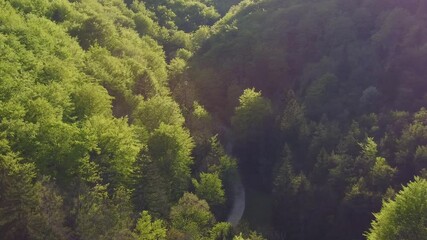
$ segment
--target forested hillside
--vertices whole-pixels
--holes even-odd
[[[258,240],[266,239],[307,240],[312,239],[427,240],[427,81],[427,2],[422,0],[59,0],[0,0],[0,239],[37,239]],[[246,191],[246,209],[238,226],[226,222],[237,198],[235,186],[241,180]]]

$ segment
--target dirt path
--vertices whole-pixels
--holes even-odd
[[[237,169],[237,172],[233,180],[233,203],[232,208],[228,216],[227,221],[231,223],[233,227],[236,227],[239,223],[242,217],[245,210],[246,202],[246,196],[245,189],[242,183],[240,175]],[[225,128],[224,127],[225,130],[227,141],[225,148],[227,154],[231,155],[233,146],[231,140],[231,135],[229,129]]]
[[[239,223],[243,215],[245,208],[246,203],[245,190],[240,178],[239,174],[236,174],[236,178],[234,179],[233,186],[233,205],[230,213],[229,214],[227,221],[231,223],[233,227],[236,227]]]

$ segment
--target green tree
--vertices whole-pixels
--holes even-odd
[[[194,102],[193,105],[193,110],[190,116],[189,117],[188,124],[194,139],[197,144],[206,144],[213,135],[213,124],[212,117],[206,109],[202,106],[196,102]]]
[[[101,86],[93,84],[83,84],[78,87],[72,95],[75,109],[75,114],[79,119],[83,119],[88,118],[92,116],[97,115],[111,116],[112,112],[111,110],[112,104],[112,97],[108,95],[107,90]]]
[[[244,237],[241,232],[239,235],[234,236],[233,240],[265,240],[265,238],[263,236],[256,232],[253,231],[251,232],[246,236],[248,237]]]
[[[159,127],[150,135],[148,142],[148,151],[149,155],[158,169],[161,176],[166,182],[167,190],[170,194],[168,199],[178,199],[181,194],[187,189],[190,182],[190,166],[192,165],[193,161],[191,154],[194,144],[192,139],[188,131],[177,125],[168,125],[161,123]]]
[[[131,234],[130,228],[132,224],[131,216],[132,210],[129,191],[121,187],[115,190],[114,194],[110,197],[107,191],[107,187],[102,185],[96,185],[85,193],[79,196],[78,203],[76,211],[77,231],[81,239],[123,239],[130,238]]]
[[[368,240],[411,240],[416,239],[423,240],[427,239],[427,180],[416,177],[414,181],[411,182],[400,191],[396,196],[394,200],[390,200],[384,201],[381,211],[375,214],[375,220],[371,223],[372,227],[365,235]]]
[[[146,127],[150,131],[152,131],[159,127],[162,123],[164,124],[182,126],[184,122],[184,118],[181,113],[180,107],[172,98],[164,96],[156,96],[151,98],[146,101],[141,102],[136,108],[133,115],[134,120],[135,124],[141,124]]]
[[[201,198],[206,200],[210,206],[213,206],[218,205],[224,203],[225,199],[224,195],[224,191],[223,187],[222,182],[217,173],[201,173],[200,176],[200,182],[195,179],[192,181],[195,188],[195,192],[197,196]]]
[[[191,193],[185,193],[179,200],[177,205],[173,206],[170,213],[171,225],[174,230],[182,233],[186,237],[182,239],[200,239],[205,236],[207,236],[210,229],[215,222],[215,218],[211,212],[209,206],[205,200],[201,200],[195,195]]]
[[[299,103],[293,91],[289,91],[286,96],[286,104],[281,117],[280,124],[280,128],[283,132],[285,137],[290,138],[288,139],[302,138],[306,136],[308,131],[307,121],[305,117],[305,109],[303,105]]]
[[[100,16],[93,16],[84,20],[80,26],[71,33],[78,38],[80,45],[83,49],[88,50],[92,46],[97,44],[103,47],[107,46],[110,42],[117,34],[113,25],[110,21],[110,19],[104,18]]]
[[[234,116],[232,118],[232,124],[237,136],[243,139],[249,139],[257,136],[262,127],[265,122],[266,118],[272,113],[271,103],[269,100],[262,97],[260,92],[255,91],[255,89],[246,89],[240,97],[239,100],[239,106],[236,107]]]
[[[153,217],[166,218],[169,214],[170,208],[173,203],[171,194],[170,179],[166,176],[164,172],[161,172],[158,165],[144,150],[136,163],[136,169],[133,186],[135,190],[133,192],[133,200],[135,205],[136,211],[140,212],[141,210],[148,210]]]
[[[64,227],[65,214],[61,210],[63,203],[62,198],[55,190],[53,186],[47,178],[40,181],[36,181],[36,170],[34,164],[30,163],[26,163],[16,154],[12,152],[5,139],[0,139],[0,190],[0,239],[9,239],[67,239],[68,235],[68,229]]]
[[[112,187],[125,184],[129,184],[130,177],[134,170],[134,165],[137,155],[141,149],[141,144],[137,139],[135,131],[133,127],[128,125],[127,119],[119,119],[97,115],[90,118],[85,121],[82,130],[90,156],[90,160],[94,162],[99,166],[102,179],[106,183],[112,183]]]
[[[372,185],[377,189],[381,191],[384,191],[389,185],[392,181],[391,181],[396,172],[396,169],[391,167],[387,162],[385,158],[381,157],[376,157],[375,159],[375,163],[371,171]]]
[[[423,108],[414,114],[413,122],[403,128],[401,135],[401,137],[397,139],[396,145],[397,149],[396,157],[396,161],[399,167],[406,172],[407,177],[418,174],[427,165],[424,161],[423,154],[423,145],[427,144],[427,124],[426,120],[427,114],[427,110]]]
[[[151,217],[147,211],[143,211],[140,216],[140,217],[137,221],[136,226],[134,230],[133,237],[137,240],[165,240],[166,238],[166,229],[162,220],[154,220],[153,222]]]
[[[53,182],[48,178],[44,178],[39,181],[36,184],[38,191],[36,195],[38,199],[37,206],[37,210],[35,211],[35,215],[32,220],[32,225],[30,233],[31,235],[31,239],[44,239],[48,240],[61,239],[69,239],[70,235],[70,229],[65,227],[66,221],[66,214],[64,210],[64,204],[63,197],[59,193],[57,188]]]
[[[208,240],[222,240],[231,239],[233,230],[231,224],[227,222],[220,222],[216,224],[215,224],[210,231]]]
[[[215,172],[219,173],[220,178],[224,181],[224,180],[235,172],[237,168],[237,160],[226,154],[226,152],[224,148],[220,142],[217,134],[209,139],[209,151],[207,155],[204,160],[206,163],[208,172]],[[231,143],[227,143],[229,148],[232,146]]]
[[[6,140],[1,138],[0,145],[0,184],[1,188],[0,195],[0,235],[2,239],[28,239],[32,236],[30,235],[31,227],[31,218],[34,216],[37,209],[37,186],[34,185],[34,181],[36,176],[34,164],[28,163],[23,163],[21,158],[11,151]]]

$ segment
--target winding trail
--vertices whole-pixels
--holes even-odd
[[[232,208],[228,216],[227,221],[227,222],[231,223],[233,227],[236,227],[239,223],[242,217],[245,210],[246,200],[246,196],[245,189],[242,183],[240,175],[238,170],[237,170],[233,179],[233,203]],[[227,142],[225,148],[227,154],[231,155],[233,146],[230,139],[231,139],[231,132],[229,129],[224,127]]]
[[[245,190],[243,185],[241,181],[240,175],[237,173],[235,178],[233,181],[233,205],[228,217],[227,221],[232,224],[233,227],[236,227],[239,223],[243,215],[245,208]]]

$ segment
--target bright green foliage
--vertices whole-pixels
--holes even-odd
[[[265,238],[260,235],[259,234],[255,232],[251,232],[247,237],[244,237],[241,232],[239,235],[234,236],[233,240],[265,240]]]
[[[427,110],[423,108],[416,113],[414,115],[412,123],[408,124],[403,130],[400,137],[397,141],[398,152],[396,157],[399,164],[413,167],[416,171],[411,174],[418,174],[418,172],[427,167],[427,164],[423,156],[423,146],[427,141],[427,127],[426,118]]]
[[[210,151],[208,155],[206,157],[206,161],[208,165],[208,168],[209,172],[218,172],[222,178],[229,174],[233,172],[237,169],[237,164],[236,159],[232,158],[231,156],[227,155],[224,148],[219,141],[218,136],[217,134],[209,139],[210,147]]]
[[[179,57],[174,57],[176,58],[173,58],[168,66],[169,75],[171,79],[179,79],[179,78],[184,72],[187,68],[187,61]]]
[[[330,171],[332,178],[340,178],[350,184],[360,183],[361,178],[368,181],[370,186],[384,192],[394,176],[396,170],[389,165],[385,158],[378,156],[377,144],[372,138],[368,137],[363,143],[358,143],[361,148],[359,155],[354,158],[346,154],[340,155],[332,155],[337,166]],[[338,179],[336,179],[338,185],[340,184]]]
[[[195,192],[198,197],[207,201],[209,205],[214,206],[214,205],[218,205],[224,203],[225,199],[224,195],[224,191],[221,180],[216,173],[201,173],[200,176],[200,182],[195,179],[192,181],[195,188]]]
[[[100,171],[101,171],[99,165],[93,161],[91,161],[89,156],[86,156],[80,159],[79,160],[79,165],[77,170],[77,174],[79,178],[79,180],[83,183],[98,184],[102,182],[102,179]]]
[[[43,174],[53,176],[62,184],[69,180],[70,176],[76,168],[78,159],[83,155],[84,149],[81,145],[79,133],[81,132],[76,125],[62,122],[60,116],[60,111],[52,106],[47,100],[41,98],[27,102],[25,106],[7,103],[2,110],[4,114],[13,111],[10,107],[22,110],[15,112],[15,114],[4,117],[0,125],[10,139],[11,146],[17,151],[21,152],[23,157],[27,158],[35,162],[37,166]]]
[[[78,143],[79,139],[79,130],[77,126],[69,122],[74,120],[74,107],[70,97],[72,91],[79,80],[83,78],[78,69],[83,53],[76,42],[68,35],[63,28],[44,18],[29,14],[27,18],[19,14],[6,2],[1,1],[2,26],[0,30],[1,52],[2,57],[0,71],[2,76],[1,83],[1,130],[5,132],[13,150],[21,153],[23,157],[30,161],[35,162],[41,173],[52,176],[61,184],[70,181],[69,177],[75,169],[79,158],[83,155],[81,147]],[[29,12],[47,3],[47,1],[35,1],[29,4],[19,1],[13,1],[14,6],[30,6]]]
[[[134,232],[131,231],[135,215],[131,201],[133,187],[144,189],[132,197],[142,196],[138,210],[155,202],[164,217],[169,214],[169,208],[190,186],[193,142],[189,133],[183,126],[185,121],[179,106],[170,96],[167,82],[169,69],[172,78],[177,78],[185,72],[188,60],[193,53],[192,36],[183,31],[161,27],[155,14],[163,11],[159,3],[154,7],[137,2],[127,5],[121,0],[96,1],[36,0],[0,0],[0,129],[2,133],[1,151],[0,238],[9,239],[128,239],[137,238],[148,239],[147,233],[154,239],[165,238],[166,231],[161,220],[152,221],[148,214],[143,213]],[[219,16],[214,7],[198,1],[177,1],[166,4],[165,23],[190,31],[196,30],[202,25],[211,25]],[[199,119],[203,119],[210,114],[197,109]],[[126,115],[132,116],[132,124],[127,120]],[[166,62],[175,57],[168,67]],[[201,231],[210,231],[210,227]]]
[[[265,240],[265,238],[260,234],[256,232],[252,231],[249,235],[248,240]]]
[[[111,116],[112,113],[111,108],[111,98],[105,88],[98,85],[90,84],[84,84],[79,86],[73,94],[73,99],[75,111],[76,116],[80,119],[88,118],[92,116],[97,115]]]
[[[155,34],[155,30],[157,30],[154,22],[150,17],[140,12],[136,14],[135,14],[133,18],[133,19],[135,23],[135,29],[141,36],[144,35],[151,35]]]
[[[147,211],[143,211],[140,216],[140,217],[137,221],[136,226],[134,230],[133,237],[137,240],[165,240],[166,238],[166,229],[164,226],[163,221],[159,220],[154,220],[153,222],[151,217]]]
[[[211,28],[210,28],[206,26],[202,26],[196,31],[192,34],[193,43],[194,47],[193,48],[197,49],[201,47],[202,46],[204,42],[208,40],[212,33]]]
[[[195,30],[200,26],[205,25],[212,25],[220,16],[214,7],[205,5],[203,1],[196,0],[184,1],[185,0],[172,1],[168,0],[164,1],[157,1],[149,0],[145,2],[151,7],[156,13],[159,19],[159,23],[169,28],[174,28],[176,27],[187,32],[191,32]]]
[[[207,109],[204,109],[202,105],[201,106],[198,102],[194,102],[194,107],[193,105],[194,111],[193,109],[194,113],[193,113],[196,118],[203,119],[209,119],[212,117],[208,114],[210,113],[205,110]]]
[[[119,94],[130,99],[131,90],[138,94],[142,94],[146,96],[152,96],[158,93],[167,93],[163,82],[166,77],[166,68],[165,64],[161,58],[161,53],[154,45],[150,52],[144,53],[140,49],[146,49],[155,44],[152,40],[146,39],[139,39],[132,31],[125,32],[130,36],[121,36],[128,41],[136,41],[135,45],[140,47],[132,50],[133,43],[128,43],[120,48],[124,48],[115,50],[121,52],[126,55],[121,57],[115,55],[110,52],[106,48],[96,47],[91,48],[88,55],[85,70],[89,75],[100,80],[107,88],[113,90],[115,94]],[[141,62],[137,60],[141,58],[146,58],[150,59],[148,63],[144,61]],[[120,46],[116,46],[118,49]]]
[[[213,199],[217,199],[221,202],[230,196],[228,196],[229,191],[230,192],[233,182],[236,178],[237,170],[237,159],[232,157],[226,153],[224,148],[219,140],[217,134],[209,139],[208,144],[209,148],[207,153],[203,160],[204,164],[204,170],[202,170],[207,172],[200,175],[211,174],[206,176],[206,185],[207,189],[203,191],[207,194],[216,194],[210,197],[211,199],[203,196],[196,192],[200,197],[207,200],[210,205],[217,207]],[[198,182],[200,190],[203,190],[202,182],[200,181]],[[229,142],[227,148],[230,148],[232,146]],[[211,190],[216,189],[215,192]],[[222,195],[224,197],[218,197]],[[193,183],[195,181],[193,178]]]
[[[91,48],[88,52],[86,56],[87,60],[87,64],[85,66],[85,70],[87,74],[93,77],[102,81],[101,83],[111,89],[119,92],[123,94],[132,86],[132,79],[133,77],[128,66],[122,61],[118,58],[111,55],[111,53],[107,49],[97,46]]]
[[[371,168],[371,172],[368,176],[368,180],[369,178],[373,187],[385,191],[390,183],[392,177],[396,174],[396,169],[391,167],[388,163],[385,158],[378,156],[377,144],[373,140],[373,139],[368,137],[364,143],[359,145],[362,147],[362,152],[361,156],[355,161],[367,161],[363,164]]]
[[[152,16],[141,4],[135,4],[132,9],[128,9],[122,1],[112,0],[107,2],[91,1],[77,2],[72,5],[77,12],[65,25],[70,33],[78,38],[80,45],[89,51],[84,68],[85,72],[103,84],[116,99],[115,104],[119,115],[130,114],[133,101],[132,93],[154,96],[155,94],[168,92],[165,83],[167,77],[166,64],[163,51],[156,41],[149,36],[157,36],[160,29],[158,25],[153,23]],[[148,35],[141,36],[135,31],[145,31],[143,24],[154,24]]]
[[[191,155],[194,144],[188,132],[178,125],[166,125],[161,123],[158,129],[153,132],[148,141],[148,152],[157,168],[158,168],[162,177],[166,180],[168,189],[167,191],[171,193],[171,198],[176,199],[186,190],[190,181],[190,167],[193,162]]]
[[[213,134],[213,126],[212,117],[206,109],[201,105],[197,102],[193,102],[193,111],[189,117],[190,119],[188,120],[189,124],[188,124],[195,142],[199,144],[206,144],[212,136]]]
[[[172,228],[182,233],[186,237],[183,239],[200,239],[208,234],[209,230],[213,225],[215,221],[214,217],[210,211],[209,206],[205,200],[200,200],[196,195],[189,193],[185,193],[178,202],[178,204],[172,207],[170,214],[171,224],[172,222]]]
[[[234,236],[233,240],[245,240],[245,239],[242,235],[242,233],[241,233],[238,235]]]
[[[417,239],[422,240],[427,239],[427,217],[427,180],[415,177],[415,181],[411,182],[400,191],[396,196],[394,200],[385,201],[380,212],[375,214],[375,219],[372,223],[372,227],[366,235],[368,240],[408,240]]]
[[[136,160],[137,155],[140,151],[141,145],[137,139],[133,128],[129,126],[126,119],[121,119],[109,118],[102,116],[93,116],[83,123],[84,125],[82,130],[86,139],[86,145],[90,154],[90,160],[96,163],[100,169],[101,176],[105,182],[111,182],[115,186],[128,183],[130,176],[133,172],[133,165]]]
[[[373,138],[369,138],[369,136],[364,143],[360,144],[361,148],[362,148],[362,152],[363,156],[370,159],[374,159],[377,154],[377,145],[374,141]]]
[[[216,224],[215,224],[210,231],[208,240],[216,240],[231,239],[233,230],[231,224],[227,222],[220,222]]]
[[[391,167],[387,162],[385,158],[381,157],[376,157],[374,167],[373,165],[371,176],[372,174],[372,184],[375,186],[382,188],[386,188],[390,182],[390,178],[395,175],[396,171],[396,169]]]
[[[136,108],[133,115],[134,120],[135,124],[141,124],[146,127],[150,132],[158,128],[162,123],[164,124],[182,126],[184,122],[184,118],[183,117],[179,106],[172,98],[163,96],[156,96],[145,101],[141,102]]]
[[[232,122],[233,128],[234,128],[238,137],[243,138],[248,138],[252,137],[259,131],[267,117],[271,114],[272,110],[270,101],[262,97],[260,92],[255,91],[255,89],[246,89],[240,97],[239,100],[239,106],[236,107],[234,117],[233,115]]]

